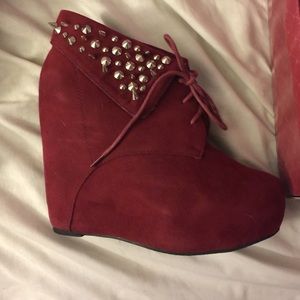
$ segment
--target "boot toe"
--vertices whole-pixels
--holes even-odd
[[[164,252],[179,254],[196,254],[229,251],[241,248],[264,239],[278,232],[283,217],[284,207],[284,196],[279,180],[269,174],[246,167],[230,159],[225,155],[208,145],[205,155],[202,159],[181,156],[137,155],[115,158],[106,162],[91,175],[79,193],[77,198],[71,226],[73,231],[83,233],[117,238]]]

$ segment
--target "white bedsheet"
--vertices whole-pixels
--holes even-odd
[[[300,299],[300,201],[288,199],[285,218],[280,232],[273,238],[242,250],[230,253],[188,257],[175,256],[156,252],[113,239],[95,237],[69,238],[54,234],[49,224],[45,197],[41,143],[38,113],[38,81],[42,63],[50,47],[49,40],[51,31],[46,22],[54,21],[60,9],[70,9],[110,26],[128,35],[168,49],[162,37],[163,33],[169,33],[174,39],[183,55],[190,59],[191,66],[199,72],[199,81],[213,98],[229,128],[226,133],[212,125],[210,138],[238,161],[277,175],[277,169],[274,131],[274,115],[272,105],[271,73],[268,28],[267,0],[107,0],[92,1],[0,0],[0,241],[0,300],[29,299],[188,299],[259,299]]]

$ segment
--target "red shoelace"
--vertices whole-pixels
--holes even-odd
[[[184,60],[180,54],[174,41],[167,33],[164,37],[170,48],[173,52],[176,58],[180,71],[172,70],[165,73],[156,80],[151,87],[144,101],[136,113],[125,126],[109,147],[92,163],[90,167],[94,167],[114,150],[129,131],[136,121],[140,119],[146,108],[157,86],[164,80],[171,77],[178,77],[180,82],[189,87],[190,91],[186,97],[182,100],[183,104],[192,99],[195,99],[199,105],[198,111],[195,114],[191,120],[191,124],[194,124],[201,116],[204,111],[208,115],[210,119],[223,129],[225,130],[228,128],[222,120],[218,111],[211,98],[196,81],[198,75],[196,71],[190,70],[187,64],[185,64]]]

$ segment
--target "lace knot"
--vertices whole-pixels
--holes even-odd
[[[169,46],[176,58],[180,72],[181,82],[185,84],[190,87],[190,93],[183,101],[184,104],[188,99],[194,98],[199,104],[200,108],[196,114],[199,119],[199,112],[203,110],[210,118],[213,121],[226,131],[227,127],[221,118],[218,111],[211,98],[197,82],[196,79],[198,74],[195,70],[190,70],[188,65],[180,54],[175,43],[171,37],[167,34],[165,34],[164,37]]]
[[[203,111],[216,123],[223,129],[227,129],[218,112],[212,100],[202,87],[197,83],[196,79],[198,75],[196,71],[189,69],[188,65],[181,55],[180,55],[175,43],[168,34],[164,35],[166,41],[175,55],[178,65],[180,71],[175,70],[171,70],[160,76],[154,84],[150,88],[146,97],[136,113],[125,126],[119,134],[114,140],[102,153],[91,165],[91,167],[95,167],[113,151],[119,144],[135,123],[140,119],[148,104],[154,92],[162,81],[169,77],[176,76],[180,77],[179,81],[189,87],[190,91],[183,101],[184,103],[193,98],[196,100],[199,105],[198,110],[192,119],[190,124],[194,124],[200,117]]]
[[[184,83],[188,86],[191,86],[198,83],[197,82],[196,80],[198,76],[197,72],[193,70],[190,70],[188,73],[187,78]]]

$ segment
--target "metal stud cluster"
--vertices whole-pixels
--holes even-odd
[[[92,31],[92,27],[89,25],[82,25],[78,24],[72,25],[65,22],[58,24],[52,21],[50,24],[56,34],[60,35],[67,40],[68,45],[78,48],[79,53],[86,54],[88,58],[98,60],[101,72],[111,74],[114,79],[120,81],[119,88],[122,91],[129,91],[131,94],[131,99],[136,101],[139,97],[139,93],[145,92],[147,89],[147,84],[151,79],[151,77],[157,76],[157,73],[163,70],[165,66],[171,63],[171,59],[168,55],[162,57],[158,54],[152,53],[148,50],[143,50],[140,45],[134,45],[132,41],[128,39],[122,39],[116,35],[109,36],[104,30],[98,30],[91,39],[89,35]],[[65,28],[73,25],[73,29],[79,32],[78,37],[68,34]],[[113,47],[108,47],[103,45],[108,38],[113,43]],[[80,43],[83,41],[89,41],[89,46],[84,46]],[[110,73],[110,69],[113,65],[119,68]],[[125,63],[121,63],[121,58],[125,59]]]

